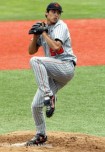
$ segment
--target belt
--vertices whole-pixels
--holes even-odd
[[[76,62],[72,60],[72,62],[75,68],[76,65]]]

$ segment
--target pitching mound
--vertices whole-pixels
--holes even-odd
[[[28,147],[24,146],[24,143],[28,140],[32,138],[34,134],[34,132],[31,132],[27,131],[25,132],[15,132],[5,135],[1,135],[0,138],[0,152],[28,152],[26,151],[31,152],[58,152],[56,151],[63,152],[105,152],[105,138],[103,137],[98,137],[81,134],[68,133],[58,132],[49,132],[48,135],[48,140],[45,145],[41,146],[34,146]]]

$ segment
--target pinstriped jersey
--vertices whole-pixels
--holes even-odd
[[[69,31],[67,26],[62,20],[58,20],[58,22],[56,24],[48,26],[48,34],[50,38],[54,40],[58,40],[62,42],[62,47],[58,52],[54,52],[48,45],[46,41],[43,38],[41,34],[40,36],[37,43],[38,43],[39,46],[43,46],[45,54],[45,56],[50,56],[54,58],[60,59],[61,60],[65,61],[69,60],[68,61],[72,60],[75,61],[76,64],[77,59],[73,52],[71,44],[71,40]]]

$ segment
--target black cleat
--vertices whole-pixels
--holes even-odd
[[[44,105],[46,106],[46,116],[50,118],[54,113],[55,107],[55,99],[56,101],[55,96],[50,96],[52,97],[45,97]]]
[[[43,145],[47,140],[47,136],[40,133],[38,134],[37,134],[33,137],[35,138],[33,138],[25,144],[27,145],[25,146],[31,146],[38,145],[36,146],[41,145]]]

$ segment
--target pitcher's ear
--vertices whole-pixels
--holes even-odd
[[[48,12],[47,13],[46,11],[45,16],[47,19]]]

